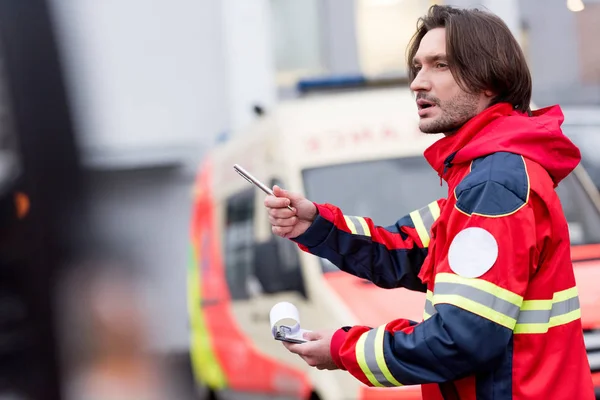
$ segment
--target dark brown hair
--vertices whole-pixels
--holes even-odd
[[[418,72],[413,65],[413,59],[425,34],[434,28],[446,28],[446,49],[450,71],[463,90],[473,93],[489,90],[495,94],[491,104],[506,102],[512,104],[515,109],[524,112],[529,112],[532,89],[531,75],[521,48],[505,23],[496,15],[476,9],[459,9],[448,6],[433,5],[429,10],[427,15],[417,21],[417,30],[413,37],[407,50],[407,58],[410,83],[414,80]]]

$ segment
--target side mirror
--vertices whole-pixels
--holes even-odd
[[[253,257],[254,263],[254,273],[261,285],[264,293],[275,293],[285,291],[296,291],[305,296],[305,292],[302,274],[295,248],[293,248],[291,254],[288,247],[286,250],[285,246],[295,247],[293,243],[281,238],[274,237],[266,242],[255,244]]]
[[[254,272],[261,285],[264,292],[267,293],[275,293],[284,290],[283,286],[284,284],[281,274],[277,243],[273,239],[267,242],[257,243],[254,246],[254,253],[253,257],[254,263]]]

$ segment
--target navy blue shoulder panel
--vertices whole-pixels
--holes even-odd
[[[387,230],[388,231],[394,233],[398,233],[400,234],[402,239],[405,240],[409,237],[408,236],[407,234],[401,230],[401,227],[405,226],[415,229],[414,224],[410,215],[406,215],[396,222],[396,223],[397,224],[389,226],[383,228]]]
[[[527,203],[529,191],[529,181],[524,160],[520,155],[504,152],[499,152],[473,160],[470,173],[462,180],[455,190],[456,200],[456,207],[463,212],[470,215],[475,214],[487,216],[499,216],[513,213]]]

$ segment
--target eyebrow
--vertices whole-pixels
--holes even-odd
[[[433,62],[442,60],[446,61],[447,59],[447,55],[442,53],[437,53],[439,54],[429,55],[423,57],[426,62]],[[419,64],[421,62],[419,58],[415,56],[412,61],[413,65],[415,64]]]

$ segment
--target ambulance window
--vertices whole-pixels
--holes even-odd
[[[347,215],[367,216],[373,219],[375,224],[384,226],[391,225],[401,217],[433,201],[447,196],[447,186],[440,186],[440,180],[436,173],[422,156],[416,157],[399,158],[331,165],[303,171],[305,189],[307,198],[318,203],[330,203],[340,207]]]
[[[556,190],[559,196],[564,213],[567,220],[569,229],[571,244],[576,245],[591,244],[600,243],[600,213],[581,185],[575,174],[569,174],[559,185]]]
[[[436,199],[447,197],[447,188],[440,186],[438,177],[422,156],[410,158],[387,159],[356,163],[340,164],[310,169],[303,171],[306,194],[309,199],[321,203],[332,203],[339,207],[347,214],[371,217],[377,225],[389,226],[400,217]],[[578,180],[575,174],[571,174],[561,182],[557,189],[566,218],[568,222],[572,245],[600,243],[600,214]],[[323,261],[323,271],[336,270],[330,263]]]
[[[589,124],[587,125],[568,125],[563,128],[564,132],[580,149],[582,157],[581,163],[592,180],[598,189],[600,189],[600,154],[597,150],[600,146],[600,125],[596,124]]]
[[[252,289],[251,285],[254,281],[253,260],[254,228],[253,230],[254,216],[254,189],[252,188],[233,196],[227,200],[224,239],[224,246],[226,277],[232,300],[248,299]]]
[[[375,224],[382,226],[389,226],[403,216],[433,201],[447,196],[447,187],[440,185],[439,177],[423,157],[419,156],[339,164],[303,170],[304,184],[307,198],[318,203],[331,203],[339,207],[348,215],[366,216],[372,218]],[[325,259],[321,259],[322,272],[339,271],[337,267]]]
[[[301,273],[300,266],[299,250],[297,245],[293,242],[287,239],[282,238],[273,234],[273,240],[276,242],[278,263],[280,267],[279,269],[281,273],[272,278],[282,280],[282,282],[278,282],[276,286],[281,287],[283,291],[297,291],[303,294],[305,294],[304,286]],[[274,178],[271,182],[271,188],[275,185],[282,187],[286,187],[282,181]]]

